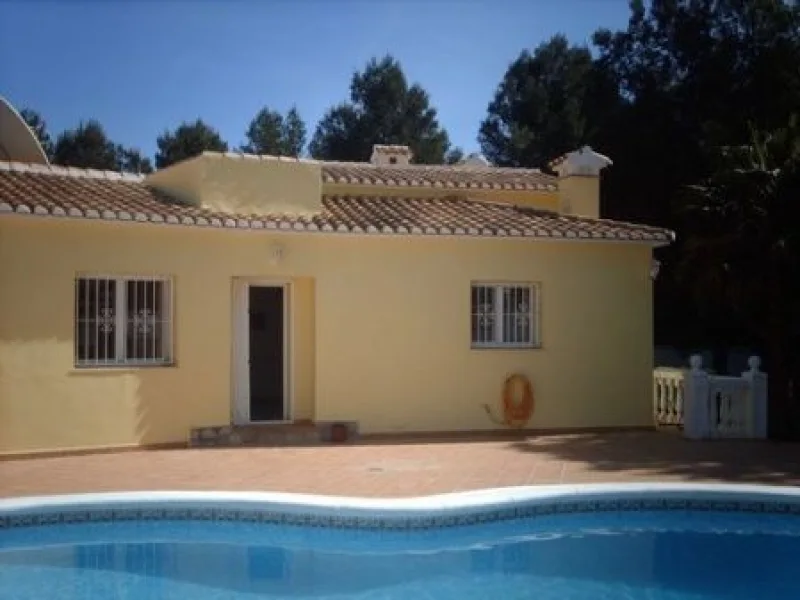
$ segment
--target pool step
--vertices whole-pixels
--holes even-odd
[[[263,447],[308,446],[335,443],[345,443],[354,440],[357,436],[357,428],[355,423],[321,423],[300,422],[296,423],[253,425],[231,425],[193,428],[190,433],[189,447]],[[336,432],[336,425],[343,425],[346,432],[344,441]]]

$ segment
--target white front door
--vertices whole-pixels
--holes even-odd
[[[283,422],[289,419],[288,388],[287,318],[289,297],[287,285],[282,283],[250,281],[244,282],[235,289],[236,325],[234,338],[235,348],[234,422],[238,424]]]

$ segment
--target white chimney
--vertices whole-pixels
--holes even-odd
[[[408,166],[413,156],[411,149],[407,146],[397,145],[379,145],[377,144],[373,146],[373,150],[370,161],[373,165],[380,166]]]
[[[548,166],[563,178],[577,175],[582,176],[599,177],[601,171],[605,168],[613,164],[610,158],[594,151],[590,146],[586,145],[579,149],[568,153],[550,162]]]
[[[458,163],[459,166],[473,167],[477,167],[481,168],[486,167],[492,167],[491,163],[481,154],[476,152],[472,152]]]

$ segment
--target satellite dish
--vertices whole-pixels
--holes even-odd
[[[49,165],[49,161],[41,145],[33,132],[16,109],[2,96],[0,96],[0,160],[45,165]]]

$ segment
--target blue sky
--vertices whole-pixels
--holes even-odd
[[[265,105],[283,112],[295,103],[309,127],[309,139],[320,116],[333,104],[347,99],[350,77],[372,57],[390,53],[400,60],[408,79],[426,88],[453,143],[469,151],[477,150],[476,132],[496,87],[509,63],[524,49],[534,47],[556,33],[564,33],[573,42],[586,44],[597,27],[624,28],[629,15],[628,0],[254,0],[76,1],[0,1],[0,92],[18,108],[31,107],[41,112],[53,134],[76,125],[81,119],[98,118],[114,141],[154,154],[156,135],[185,121],[200,117],[218,129],[230,145],[238,145],[251,118]]]

